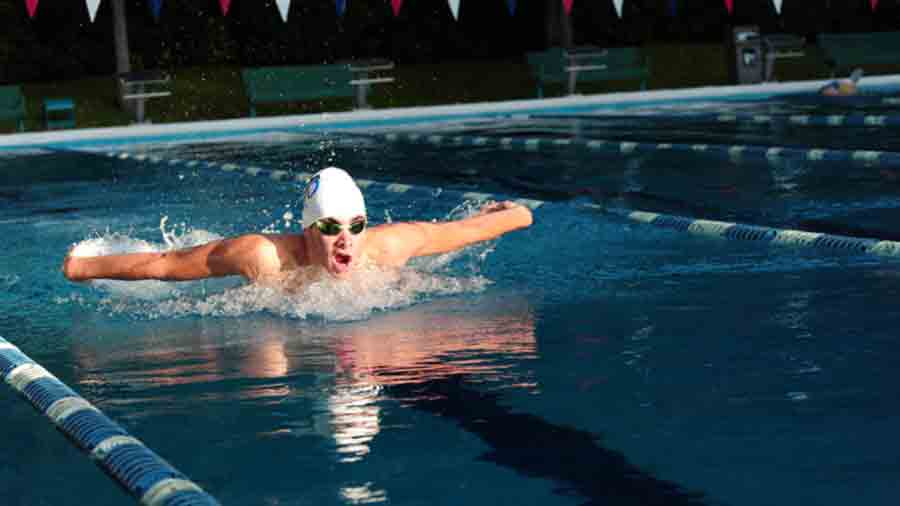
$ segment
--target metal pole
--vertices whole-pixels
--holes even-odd
[[[112,0],[115,56],[116,58],[116,79],[119,90],[118,98],[121,107],[126,110],[134,110],[131,104],[121,98],[125,94],[117,74],[131,72],[127,30],[125,5],[123,0]]]

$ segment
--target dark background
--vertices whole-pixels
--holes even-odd
[[[505,0],[462,0],[458,20],[454,21],[446,0],[406,0],[398,17],[394,17],[388,0],[348,0],[345,16],[338,18],[333,0],[293,0],[287,24],[282,21],[274,0],[233,0],[228,16],[222,16],[218,0],[164,0],[159,21],[154,19],[148,0],[125,0],[132,68],[137,69],[217,64],[256,65],[329,62],[349,58],[384,57],[402,63],[438,63],[449,60],[522,58],[524,52],[560,43],[558,15],[560,0],[519,0],[515,17],[509,15]],[[623,18],[618,20],[611,0],[575,0],[571,18],[573,43],[618,46],[669,43],[722,43],[733,25],[758,24],[764,33],[782,32],[803,35],[813,40],[816,33],[900,30],[900,0],[881,0],[875,14],[871,11],[868,0],[784,0],[782,16],[777,16],[771,0],[735,0],[735,13],[729,16],[722,0],[678,0],[676,17],[671,16],[669,0],[625,0]],[[34,19],[28,17],[24,0],[0,0],[0,81],[17,83],[113,74],[115,70],[111,1],[102,1],[94,23],[90,22],[84,0],[41,0]]]

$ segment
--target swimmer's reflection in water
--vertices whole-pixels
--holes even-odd
[[[556,424],[535,415],[511,409],[502,397],[515,391],[538,393],[539,374],[531,367],[540,356],[532,307],[526,299],[506,296],[496,300],[482,294],[475,303],[449,298],[376,315],[366,320],[335,325],[304,327],[293,321],[274,319],[254,322],[238,321],[223,323],[223,333],[243,338],[236,352],[192,330],[177,338],[166,332],[180,350],[204,350],[215,355],[198,365],[200,354],[181,362],[184,371],[170,365],[161,384],[168,387],[172,376],[199,383],[227,381],[236,377],[266,379],[263,384],[245,385],[241,392],[228,394],[230,398],[253,399],[284,412],[293,397],[315,397],[306,421],[258,414],[267,427],[249,430],[274,437],[321,435],[334,443],[333,457],[341,464],[367,460],[377,448],[372,442],[394,422],[385,418],[403,416],[396,408],[385,410],[386,406],[397,406],[439,416],[481,439],[490,449],[480,458],[528,477],[552,481],[563,494],[585,497],[587,504],[660,504],[695,505],[704,503],[703,496],[658,478],[630,463],[623,453],[600,446],[598,434],[571,426]],[[389,490],[368,481],[365,488],[353,487],[354,493],[387,499]],[[115,364],[102,364],[115,355],[94,351],[92,366],[116,371]],[[145,354],[158,365],[175,357],[156,346]],[[310,377],[315,377],[315,394],[309,385],[296,383]],[[132,346],[124,360],[136,361]],[[423,447],[433,447],[441,442],[423,442]]]
[[[369,226],[362,192],[348,173],[335,167],[329,167],[312,176],[304,192],[303,234],[251,234],[213,241],[195,247],[165,252],[148,252],[98,256],[82,256],[77,245],[65,258],[62,268],[65,277],[73,281],[85,281],[95,279],[180,281],[239,275],[252,282],[281,286],[288,277],[294,289],[324,277],[347,279],[365,275],[367,271],[404,267],[410,259],[456,251],[472,244],[494,239],[508,232],[531,226],[533,213],[526,207],[510,201],[488,203],[475,215],[448,222],[404,222]]]

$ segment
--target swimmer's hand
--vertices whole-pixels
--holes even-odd
[[[478,214],[482,215],[500,211],[512,209],[517,208],[521,208],[528,209],[522,205],[512,201],[508,201],[496,202],[492,201],[485,204],[480,210]]]
[[[64,275],[68,280],[78,282],[85,281],[88,280],[79,273],[79,264],[80,258],[72,256],[72,249],[70,249],[65,258],[61,267],[61,269]]]
[[[513,201],[503,201],[499,202],[489,202],[484,205],[476,215],[477,216],[508,214],[515,219],[512,220],[517,224],[511,228],[518,228],[530,226],[533,221],[532,211],[528,207]]]

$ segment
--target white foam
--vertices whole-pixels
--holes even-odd
[[[447,254],[417,259],[406,268],[395,270],[373,266],[365,267],[349,280],[338,280],[321,273],[314,268],[301,269],[287,275],[276,285],[246,284],[239,276],[190,282],[130,281],[96,280],[91,283],[105,294],[98,306],[103,311],[136,319],[151,319],[196,316],[234,317],[256,313],[267,313],[290,318],[322,318],[328,320],[357,320],[366,318],[374,312],[408,306],[434,297],[483,291],[491,282],[478,274],[479,267],[493,250],[495,242],[487,242]],[[220,238],[216,234],[202,230],[190,230],[186,224],[179,224],[170,229],[166,227],[167,220],[162,218],[160,228],[164,244],[154,243],[120,234],[111,233],[79,242],[72,251],[75,256],[89,256],[136,252],[156,252],[191,246]],[[447,219],[457,219],[477,213],[481,206],[480,202],[467,201],[450,212]],[[79,296],[57,301],[91,306]],[[447,272],[453,262],[462,263],[452,274]]]
[[[209,231],[188,229],[184,224],[175,227],[171,230],[166,230],[167,217],[162,217],[160,227],[163,244],[154,243],[119,233],[109,233],[81,241],[72,248],[70,254],[75,257],[100,256],[133,253],[158,252],[194,246],[221,238],[222,237]],[[201,282],[191,283],[169,283],[155,280],[137,281],[93,280],[91,285],[114,296],[146,300],[157,300],[182,294],[185,288],[196,288],[205,289]]]

